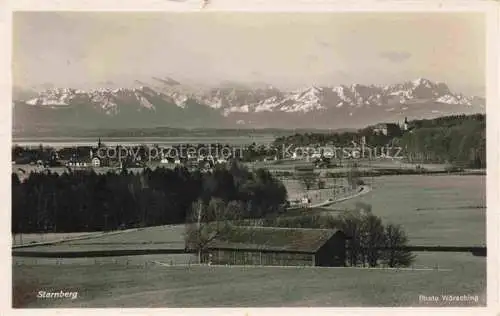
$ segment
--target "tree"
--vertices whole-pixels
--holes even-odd
[[[316,181],[316,175],[313,173],[302,173],[298,175],[299,180],[301,184],[304,188],[306,190],[310,190]]]
[[[326,184],[324,180],[322,179],[318,179],[317,182],[318,189],[320,189],[320,190],[325,188]]]
[[[385,230],[381,218],[372,214],[371,205],[366,203],[358,202],[353,210],[349,210],[342,213],[337,220],[333,222],[349,237],[347,255],[348,261],[351,266],[355,266],[359,264],[367,264],[371,267],[377,266],[381,257],[381,250],[384,246],[385,236]]]
[[[390,267],[405,267],[410,266],[414,262],[415,256],[410,250],[406,249],[408,243],[408,239],[405,233],[400,225],[388,224],[385,229],[384,251],[382,254],[382,261]]]
[[[22,224],[26,209],[24,205],[26,201],[21,185],[21,181],[16,173],[12,173],[12,177],[11,181],[12,185],[11,189],[12,191],[12,201],[17,202],[12,204],[12,222],[11,227],[13,235],[22,231]]]
[[[362,184],[359,174],[359,171],[356,163],[352,163],[354,164],[351,164],[349,169],[347,173],[347,180],[348,184],[351,189],[355,189],[359,186],[358,185]]]
[[[381,249],[384,245],[385,238],[384,233],[384,227],[380,218],[372,214],[367,214],[362,218],[361,235],[360,241],[362,250],[363,264],[367,263],[370,267],[374,267],[378,265],[378,262],[381,256]]]
[[[345,233],[349,238],[348,240],[347,259],[350,266],[356,266],[361,260],[361,248],[362,218],[362,214],[358,211],[344,211],[339,217],[339,229]]]
[[[228,216],[229,217],[237,221],[238,220],[243,218],[244,217],[245,207],[246,209],[245,205],[242,201],[238,201],[234,200],[229,202],[228,203],[226,207],[226,212]]]
[[[185,240],[187,250],[196,251],[198,254],[198,260],[201,264],[201,256],[207,245],[209,243],[213,240],[227,234],[231,228],[232,222],[238,219],[239,214],[234,212],[235,205],[233,203],[230,208],[222,199],[212,198],[207,205],[200,199],[193,203],[186,225]]]
[[[355,205],[355,209],[363,214],[367,215],[372,213],[372,206],[369,204],[362,202],[356,202]]]

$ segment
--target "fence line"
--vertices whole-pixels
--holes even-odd
[[[171,264],[158,261],[153,261],[151,262],[160,266],[169,267],[196,267],[233,268],[278,268],[301,269],[309,268],[314,269],[345,269],[368,270],[375,270],[398,271],[431,271],[448,272],[453,271],[452,269],[435,267],[431,268],[421,267],[423,268],[409,267],[404,268],[388,267],[333,267],[311,266],[301,265],[303,266],[291,266],[287,265],[283,266],[277,265],[230,265],[208,264],[191,263],[183,264]]]
[[[147,268],[151,266],[172,267],[194,267],[235,268],[278,268],[301,269],[307,268],[314,269],[343,269],[366,270],[404,271],[426,271],[449,272],[454,270],[447,268],[440,268],[437,263],[434,267],[417,267],[413,266],[409,267],[389,267],[385,266],[381,267],[343,266],[337,267],[308,266],[310,265],[274,265],[258,264],[254,265],[250,264],[246,265],[240,265],[229,264],[225,265],[221,264],[215,264],[199,263],[195,260],[184,263],[175,262],[171,260],[168,262],[164,262],[156,260],[146,260],[142,262],[133,262],[129,259],[114,259],[109,261],[95,259],[92,261],[81,265],[121,265],[127,267],[140,267]],[[33,259],[29,262],[15,261],[15,266],[31,266],[40,264],[39,259]],[[56,258],[53,263],[47,262],[48,265],[54,264],[57,265],[73,264],[72,262],[68,263],[64,263],[64,258]]]

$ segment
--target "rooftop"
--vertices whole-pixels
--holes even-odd
[[[338,230],[320,229],[290,228],[264,227],[259,227],[239,226],[232,229],[229,234],[218,239],[214,240],[207,245],[208,248],[222,249],[261,250],[289,252],[295,252],[314,253],[330,239]]]
[[[294,169],[297,171],[313,171],[315,168],[316,167],[312,164],[309,165],[297,166],[296,165]]]
[[[398,124],[394,123],[380,123],[374,126],[376,128],[394,127],[399,126]]]

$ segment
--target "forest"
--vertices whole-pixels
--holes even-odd
[[[413,122],[414,128],[411,133],[406,133],[394,142],[405,150],[405,154],[409,157],[416,157],[417,161],[436,163],[449,163],[460,167],[469,168],[486,168],[486,120],[485,115],[474,115],[470,116],[459,116],[417,121]]]
[[[350,146],[353,140],[359,143],[364,136],[367,146],[398,146],[402,148],[402,155],[411,162],[428,163],[446,163],[467,168],[486,168],[486,115],[481,114],[473,115],[456,115],[423,120],[414,120],[409,122],[407,131],[402,131],[393,135],[385,135],[374,132],[374,127],[370,126],[355,132],[331,133],[308,133],[277,137],[274,143],[274,148],[281,148],[285,145],[305,146],[318,145]]]
[[[240,206],[239,215],[243,218],[258,218],[270,213],[280,211],[285,204],[287,194],[285,186],[266,170],[261,169],[250,171],[235,161],[227,167],[219,167],[209,174],[180,167],[174,169],[158,168],[153,170],[146,168],[140,173],[133,173],[125,169],[120,173],[98,174],[91,170],[79,170],[67,171],[59,175],[49,171],[33,173],[22,183],[16,174],[12,174],[12,233],[73,232],[102,231],[159,225],[184,223],[193,202],[200,200],[207,204],[214,198]]]

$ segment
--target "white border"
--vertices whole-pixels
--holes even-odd
[[[465,313],[475,315],[495,315],[500,312],[499,305],[499,280],[498,269],[500,262],[498,255],[499,235],[498,211],[500,190],[498,184],[500,159],[497,150],[500,136],[498,120],[500,111],[499,82],[500,64],[498,60],[500,49],[500,9],[499,2],[491,1],[392,1],[388,1],[288,0],[213,0],[202,10],[202,0],[66,0],[0,0],[0,37],[4,39],[0,55],[0,112],[0,138],[6,150],[1,152],[2,161],[0,177],[3,181],[0,187],[0,193],[4,198],[3,210],[5,217],[1,222],[3,235],[0,240],[5,255],[0,273],[2,306],[0,314],[34,314],[47,315],[57,313],[72,315],[110,313],[143,314],[194,315],[274,315],[278,312],[288,315],[326,315],[333,312],[337,315],[356,315],[368,312],[381,315],[420,314],[434,313],[454,315]],[[487,268],[488,282],[487,296],[488,308],[302,308],[194,309],[95,309],[11,310],[11,303],[10,204],[10,176],[11,168],[10,159],[11,133],[11,34],[12,12],[17,10],[26,11],[159,11],[196,12],[233,11],[288,11],[321,11],[351,12],[355,11],[386,12],[395,11],[416,12],[483,12],[487,14],[488,31],[487,36],[487,156],[488,163],[487,192],[487,229],[488,263]]]

